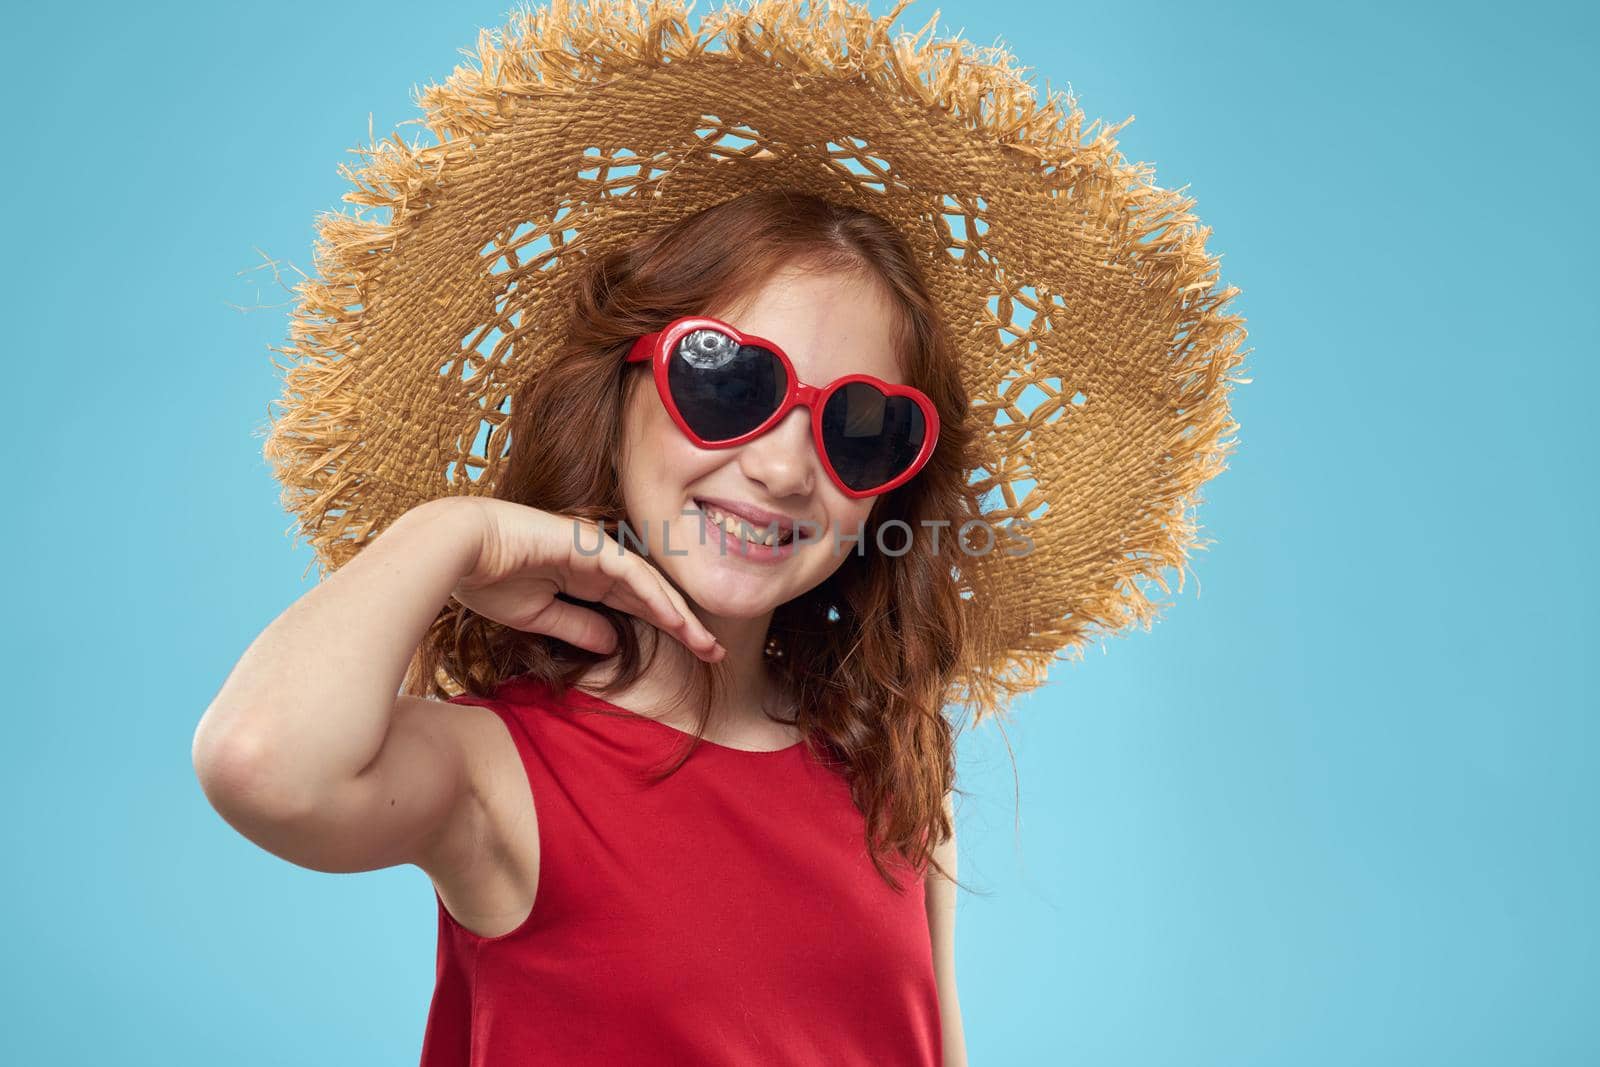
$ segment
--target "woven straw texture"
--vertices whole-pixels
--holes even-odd
[[[1152,624],[1173,568],[1181,591],[1190,550],[1204,547],[1192,511],[1236,442],[1228,402],[1246,337],[1186,196],[1156,187],[1150,167],[1125,161],[1112,138],[1122,124],[1093,131],[1071,96],[1047,91],[1042,101],[1005,51],[931,36],[938,14],[917,33],[890,29],[906,3],[881,18],[854,4],[809,5],[769,0],[707,12],[695,27],[681,3],[553,2],[480,34],[473,59],[419,94],[430,139],[392,137],[357,150],[361,162],[343,167],[356,211],[320,215],[313,273],[297,285],[282,393],[264,451],[323,572],[339,566],[407,509],[441,494],[491,493],[507,452],[510,397],[557,344],[580,260],[747,191],[776,182],[874,212],[893,223],[914,247],[950,327],[984,441],[969,487],[996,528],[1022,523],[1034,550],[973,555],[956,576],[971,611],[970,666],[951,699],[973,705],[979,719],[1041,683],[1059,655],[1076,657],[1094,636]]]

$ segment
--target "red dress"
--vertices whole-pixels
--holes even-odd
[[[890,867],[904,888],[897,893],[880,877],[867,855],[863,822],[843,777],[800,744],[774,752],[751,752],[703,742],[678,771],[652,787],[629,774],[650,770],[687,740],[684,732],[575,689],[559,696],[529,676],[503,682],[490,700],[464,695],[450,702],[486,705],[504,721],[519,752],[535,806],[541,852],[535,903],[522,926],[489,939],[461,927],[438,898],[437,979],[422,1048],[421,1067],[705,1065],[928,1067],[942,1064],[940,1018],[922,882],[904,865]]]

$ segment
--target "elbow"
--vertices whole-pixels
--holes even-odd
[[[191,759],[198,782],[209,803],[231,823],[285,822],[301,817],[312,807],[309,788],[295,781],[283,757],[256,734],[243,730],[221,728],[208,710],[197,729],[192,744]]]

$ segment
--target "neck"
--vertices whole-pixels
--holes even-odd
[[[729,682],[719,703],[711,709],[706,735],[759,740],[773,738],[776,731],[789,729],[772,722],[767,712],[789,717],[790,712],[767,666],[765,650],[771,612],[757,618],[729,618],[695,613],[728,651],[720,666]],[[686,690],[700,660],[679,641],[637,618],[632,618],[635,634],[647,659],[655,652],[648,668],[634,684],[613,690],[608,686],[615,674],[615,660],[597,664],[578,680],[582,686],[608,690],[608,699],[637,712],[662,719],[687,730],[692,728],[699,710],[691,707],[673,708],[674,703]]]

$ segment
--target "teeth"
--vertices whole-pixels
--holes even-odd
[[[726,514],[711,506],[702,504],[701,509],[713,525],[717,525],[730,535],[738,537],[751,543],[772,547],[776,546],[781,539],[777,533],[760,533],[750,522],[739,517]]]

